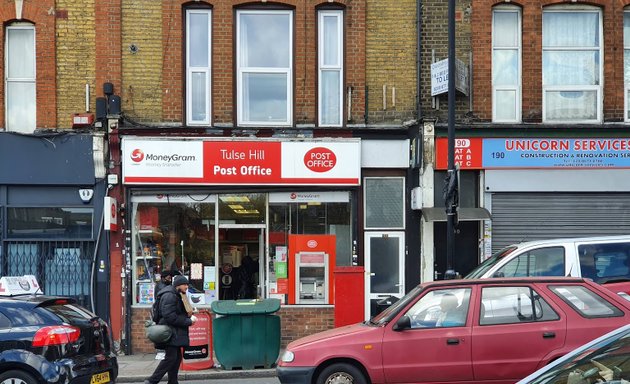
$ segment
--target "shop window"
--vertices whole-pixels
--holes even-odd
[[[588,6],[580,7],[558,6],[546,8],[543,12],[543,58],[542,62],[543,82],[543,122],[592,123],[601,122],[602,98],[602,71],[603,65],[601,12],[598,8]]]
[[[9,238],[36,238],[59,239],[78,239],[83,238],[92,239],[93,235],[93,208],[76,208],[30,207],[28,208],[8,208],[7,232]]]
[[[492,76],[493,98],[493,122],[502,122],[509,123],[520,122],[521,118],[521,15],[520,8],[513,6],[498,6],[493,9],[492,40]]]
[[[343,12],[339,10],[326,10],[319,12],[318,17],[319,65],[319,124],[322,126],[342,126],[343,96]]]
[[[186,13],[186,117],[187,125],[209,125],[211,121],[211,50],[212,12],[208,9],[188,9]]]
[[[237,119],[239,125],[259,125],[290,126],[292,122],[292,107],[293,39],[293,15],[291,11],[238,10],[237,15],[237,45],[236,49],[237,61]]]
[[[351,205],[348,192],[320,192],[318,193],[271,193],[269,199],[269,257],[267,267],[269,282],[268,292],[270,297],[280,298],[285,303],[290,290],[296,289],[288,286],[290,280],[300,284],[302,296],[310,289],[323,295],[322,287],[317,288],[317,284],[309,286],[308,279],[315,277],[308,274],[316,272],[322,274],[326,267],[320,266],[313,269],[304,270],[300,269],[300,276],[291,279],[289,275],[298,273],[293,267],[289,267],[289,235],[334,235],[336,257],[333,264],[322,263],[328,267],[352,265]],[[303,252],[294,256],[310,266],[316,265],[317,258],[323,256]],[[296,302],[307,302],[318,303],[323,297],[315,296],[310,298],[296,296]],[[315,263],[308,264],[308,260]]]
[[[405,187],[404,178],[400,177],[385,177],[383,178],[364,178],[364,185],[365,223],[365,229],[404,229],[405,223],[405,219],[404,215],[405,209]]]
[[[14,23],[6,27],[6,56],[5,60],[6,64],[5,73],[6,127],[8,131],[27,133],[32,133],[36,127],[36,83],[35,60],[36,56],[35,27],[28,23]]]
[[[144,196],[135,197],[133,209],[133,236],[132,240],[134,280],[134,299],[136,304],[151,304],[154,300],[156,283],[160,281],[162,270],[174,270],[190,279],[190,293],[195,295],[195,304],[203,304],[212,297],[216,299],[216,286],[215,235],[224,236],[224,232],[215,231],[215,198],[207,195],[164,195],[164,197]]]

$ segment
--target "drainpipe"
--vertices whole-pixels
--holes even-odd
[[[422,15],[422,0],[416,0],[417,34],[417,39],[416,43],[417,55],[416,61],[417,73],[416,94],[417,102],[417,120],[419,124],[422,117],[421,102],[421,93],[420,95],[421,87],[421,61],[422,57],[421,53],[421,49]]]

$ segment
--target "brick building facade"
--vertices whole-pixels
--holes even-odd
[[[623,176],[627,167],[625,143],[628,137],[627,78],[627,45],[623,31],[628,25],[628,4],[612,1],[576,2],[543,1],[527,2],[495,1],[456,2],[456,57],[469,65],[470,95],[457,92],[454,127],[457,163],[460,167],[460,206],[480,213],[460,222],[455,236],[456,270],[464,274],[501,247],[524,240],[624,233],[627,229],[623,217],[629,210],[629,198]],[[446,58],[448,44],[447,21],[447,3],[424,1],[422,11],[422,115],[424,119],[425,169],[420,183],[424,186],[434,186],[436,193],[425,196],[427,211],[444,205],[440,192],[446,169],[448,121],[447,94],[431,97],[430,62]],[[445,250],[439,245],[444,241],[445,227],[438,221],[423,224],[423,248],[428,250],[436,244],[434,259],[425,261],[436,266],[424,276],[438,275],[445,270]],[[568,150],[559,150],[558,142]],[[519,150],[511,147],[517,141]]]
[[[17,0],[0,3],[0,13],[5,24],[26,24],[34,31],[36,59],[34,126],[3,127],[8,136],[19,130],[38,143],[40,133],[94,137],[92,150],[79,154],[95,175],[87,182],[82,176],[66,182],[69,195],[83,185],[95,190],[91,245],[106,248],[98,251],[95,278],[83,300],[92,301],[96,312],[110,321],[116,346],[129,352],[152,352],[154,348],[145,341],[143,329],[149,305],[140,302],[140,272],[137,262],[136,210],[145,196],[214,196],[253,193],[269,200],[292,194],[301,195],[316,219],[325,206],[339,216],[332,222],[323,221],[312,233],[334,235],[339,239],[336,267],[362,267],[370,287],[369,270],[393,256],[399,269],[392,270],[392,294],[399,296],[419,282],[419,214],[408,209],[410,189],[417,186],[417,168],[409,169],[410,143],[417,138],[417,30],[415,1],[293,0],[271,2],[229,1],[211,2],[201,1],[36,1],[25,0],[19,10]],[[131,157],[122,149],[125,141],[153,144],[166,139],[167,148],[189,143],[266,142],[285,145],[306,142],[313,146],[351,145],[358,169],[352,168],[353,181],[266,185],[192,184],[126,183],[123,170]],[[245,94],[239,70],[239,15],[287,15],[291,39],[287,49],[291,52],[287,80],[287,118],[279,123],[266,123],[242,117],[244,102],[239,101]],[[203,123],[190,123],[192,82],[197,74],[187,62],[188,46],[197,36],[190,36],[192,15],[210,16],[208,82],[204,88],[209,115]],[[333,327],[337,313],[332,303],[333,283],[327,305],[286,305],[281,308],[283,345],[298,337]],[[115,198],[119,205],[119,230],[107,234],[100,227],[103,195]],[[260,249],[248,239],[265,264],[259,272],[269,273],[266,255],[277,250],[271,243],[272,224],[265,221]],[[358,297],[366,317],[376,309],[377,293],[368,292]],[[374,241],[394,241],[396,253],[390,256],[370,251]],[[10,187],[0,179],[0,210],[11,210]],[[44,178],[32,184],[44,196],[55,182]],[[75,113],[97,118],[96,124],[75,124]],[[258,281],[266,298],[278,287],[267,285],[266,278]],[[120,115],[102,109],[116,102],[120,96]],[[215,263],[223,244],[205,253]],[[303,209],[284,201],[280,209]],[[151,265],[150,279],[163,267]],[[119,182],[108,182],[106,175],[117,175]],[[337,62],[328,62],[324,54],[338,57]],[[1,109],[0,121],[11,120]],[[6,92],[0,92],[0,100],[6,105]],[[331,123],[326,113],[340,117]],[[111,84],[114,96],[105,93]],[[265,71],[249,68],[254,75]],[[183,260],[179,268],[190,268]],[[108,263],[99,263],[105,255]]]

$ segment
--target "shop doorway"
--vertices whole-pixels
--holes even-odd
[[[219,226],[218,256],[218,261],[220,266],[219,277],[219,299],[224,300],[251,299],[261,298],[263,294],[260,283],[264,280],[263,272],[265,248],[265,225],[235,225],[225,224]]]
[[[404,232],[365,232],[365,241],[366,291],[366,311],[365,315],[367,319],[381,312],[388,304],[384,303],[380,306],[378,301],[392,297],[397,298],[391,300],[396,300],[402,297],[404,293]]]

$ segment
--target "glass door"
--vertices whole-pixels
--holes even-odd
[[[374,232],[365,232],[365,244],[366,290],[366,311],[365,315],[367,319],[379,313],[385,308],[394,300],[401,298],[404,294],[404,232]],[[386,300],[391,297],[392,299]]]

